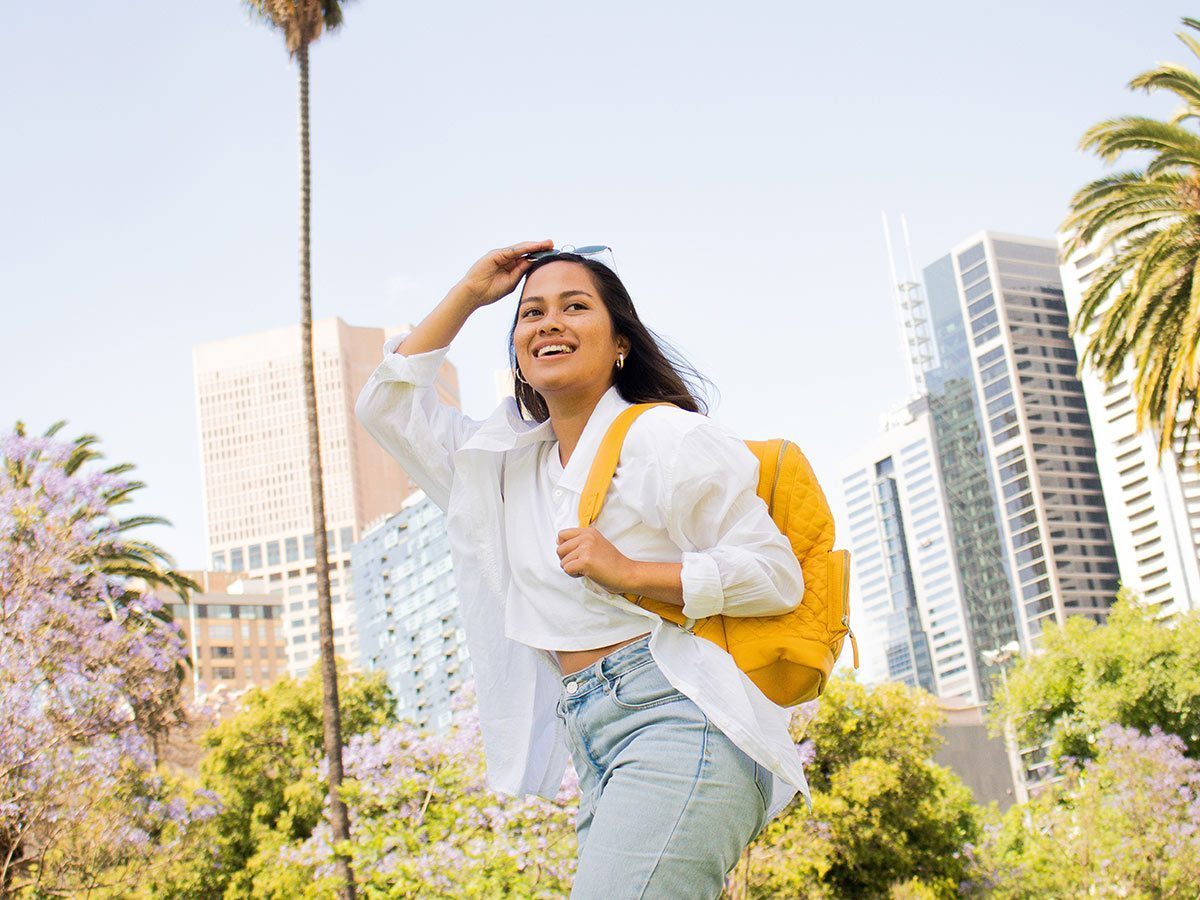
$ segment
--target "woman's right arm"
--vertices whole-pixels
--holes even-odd
[[[552,241],[522,243],[490,252],[479,260],[417,327],[397,344],[395,337],[385,344],[385,358],[365,385],[356,402],[356,416],[368,432],[391,454],[422,489],[443,509],[447,506],[453,474],[453,455],[481,423],[466,417],[457,409],[441,401],[434,383],[450,344],[473,312],[509,294],[532,264],[523,254],[552,248]]]

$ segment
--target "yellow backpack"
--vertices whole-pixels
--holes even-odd
[[[783,439],[745,442],[761,463],[757,493],[766,502],[773,520],[790,541],[804,574],[804,594],[800,605],[786,614],[769,617],[736,617],[719,615],[698,620],[684,618],[680,606],[628,594],[628,600],[714,643],[731,654],[739,668],[776,704],[787,707],[816,698],[822,691],[848,634],[852,643],[855,669],[859,664],[857,643],[848,625],[849,551],[833,549],[834,525],[831,510],[809,463],[796,445]],[[629,406],[613,421],[598,450],[581,497],[579,511],[580,527],[590,527],[599,515],[618,462],[625,436],[636,417],[651,407],[672,404],[646,403]]]

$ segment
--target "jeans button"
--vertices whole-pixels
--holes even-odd
[[[567,694],[571,695],[575,694],[578,689],[578,683],[573,681],[568,683],[565,687]]]

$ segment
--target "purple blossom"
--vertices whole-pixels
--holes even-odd
[[[116,522],[106,497],[127,485],[119,477],[78,469],[69,475],[60,464],[72,454],[72,446],[52,439],[8,434],[0,436],[0,671],[0,832],[6,836],[9,863],[0,856],[0,877],[7,884],[19,881],[42,854],[65,835],[88,835],[71,843],[109,863],[145,852],[164,826],[185,827],[191,814],[186,800],[166,797],[167,787],[155,773],[154,729],[172,713],[178,688],[175,666],[186,657],[179,632],[153,615],[163,607],[158,597],[133,595],[123,579],[100,573],[95,561],[115,551]],[[213,805],[208,797],[196,799],[197,808]],[[42,872],[44,889],[55,889]],[[88,863],[74,859],[73,864],[85,869]]]

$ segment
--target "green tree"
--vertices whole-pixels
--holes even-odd
[[[1022,658],[1008,677],[1008,699],[998,696],[994,702],[993,722],[1009,716],[1016,725],[1019,739],[1026,746],[1037,746],[1050,741],[1052,757],[1091,758],[1100,733],[1112,723],[1147,733],[1156,727],[1183,739],[1188,756],[1200,759],[1200,611],[1183,614],[1168,628],[1154,618],[1154,613],[1123,592],[1103,626],[1083,617],[1069,617],[1064,625],[1046,627],[1039,654]]]
[[[981,818],[968,789],[948,770],[931,761],[940,739],[935,731],[942,717],[932,696],[895,683],[868,687],[849,679],[832,680],[814,711],[802,711],[793,719],[793,736],[814,757],[807,769],[814,798],[811,814],[800,799],[764,829],[731,876],[731,893],[754,897],[821,897],[952,896],[973,871],[972,850],[980,835]]]
[[[300,270],[302,369],[309,454],[310,497],[312,510],[320,642],[320,667],[323,679],[324,743],[328,766],[328,785],[331,821],[336,842],[349,840],[348,813],[339,792],[343,776],[342,749],[343,741],[337,684],[328,564],[327,533],[312,341],[311,246],[311,161],[309,133],[309,47],[326,31],[331,31],[343,25],[341,0],[243,0],[251,11],[283,34],[288,52],[297,60],[299,76],[299,129],[301,172],[300,195]],[[343,895],[352,899],[354,881],[347,857],[337,855],[337,864],[344,883]]]
[[[252,887],[261,872],[274,869],[284,848],[307,840],[321,821],[326,800],[321,769],[324,764],[321,675],[314,669],[302,682],[285,677],[267,689],[248,692],[239,713],[213,727],[202,739],[207,751],[200,765],[201,785],[218,797],[223,810],[190,837],[192,854],[146,893],[155,897],[192,898],[262,896]],[[343,676],[345,690],[342,699],[343,722],[347,736],[369,734],[395,721],[393,699],[380,672],[369,676]]]
[[[1200,434],[1200,282],[1195,273],[1200,254],[1200,138],[1195,125],[1200,116],[1200,76],[1178,64],[1163,64],[1132,79],[1129,88],[1173,93],[1183,104],[1176,114],[1166,121],[1144,116],[1124,116],[1099,123],[1086,132],[1080,144],[1111,164],[1130,151],[1150,154],[1145,166],[1108,175],[1085,186],[1075,195],[1064,229],[1071,237],[1066,248],[1068,255],[1111,251],[1111,256],[1087,285],[1073,329],[1089,335],[1084,360],[1112,383],[1130,363],[1139,427],[1152,426],[1158,433],[1160,454],[1178,440],[1180,465],[1196,453],[1190,442]],[[1200,42],[1185,30],[1177,35],[1193,54],[1200,56]],[[1186,28],[1200,31],[1200,20],[1184,18]]]

